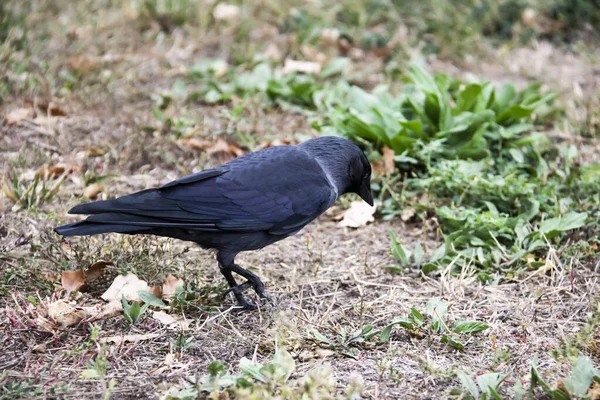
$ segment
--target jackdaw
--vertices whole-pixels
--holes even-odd
[[[145,190],[111,200],[81,204],[71,209],[69,214],[89,214],[86,220],[54,228],[55,233],[66,236],[89,235],[105,233],[150,234],[195,242],[203,248],[216,249],[220,271],[227,281],[240,306],[252,310],[257,306],[245,298],[243,292],[251,286],[260,298],[269,298],[259,277],[236,264],[234,260],[238,252],[259,249],[292,235],[326,211],[344,193],[357,193],[367,204],[374,205],[370,187],[371,167],[365,155],[357,145],[345,138],[327,136],[308,140],[298,145],[269,147],[246,155],[215,168],[202,171],[173,181],[158,188]],[[240,285],[231,274],[235,273],[248,280]]]

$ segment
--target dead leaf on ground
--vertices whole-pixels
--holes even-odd
[[[163,295],[162,290],[162,286],[158,285],[153,285],[149,291],[156,297],[160,299],[161,299]]]
[[[345,211],[342,215],[342,219],[339,223],[340,227],[341,226],[356,228],[363,226],[370,222],[374,222],[374,214],[376,209],[376,205],[372,207],[365,202],[361,200],[359,201],[352,201],[350,208]]]
[[[79,309],[63,300],[59,300],[55,302],[50,304],[49,304],[47,308],[48,312],[48,316],[53,320],[59,323],[65,327],[72,326],[77,324],[82,321],[85,315],[84,311]]]
[[[68,294],[76,290],[80,290],[85,289],[90,282],[99,278],[105,271],[106,267],[113,264],[109,261],[99,260],[90,266],[90,267],[87,271],[81,270],[71,270],[63,271],[61,278],[62,287],[66,290]]]
[[[382,150],[383,156],[384,175],[388,175],[395,171],[395,163],[394,158],[395,154],[394,150],[390,149],[388,146],[384,146]]]
[[[42,118],[49,117],[63,117],[68,114],[57,104],[46,98],[35,98],[32,103],[35,109],[39,111],[36,120],[41,122],[46,121]]]
[[[123,295],[128,301],[141,301],[138,295],[138,291],[148,291],[149,289],[148,285],[145,281],[141,280],[134,274],[130,273],[131,274],[117,276],[111,285],[101,297],[104,300],[110,302],[116,300],[120,300]]]
[[[241,10],[238,6],[230,4],[224,3],[219,3],[215,8],[213,12],[213,17],[218,21],[233,21],[239,19],[241,15]]]
[[[222,154],[229,155],[233,155],[237,157],[244,155],[244,151],[236,146],[228,143],[223,139],[220,138],[214,141],[192,138],[178,139],[176,144],[180,146],[190,147],[194,149],[206,151],[209,156],[213,157]]]
[[[166,312],[160,311],[153,311],[152,318],[158,321],[169,329],[182,329],[184,330],[189,328],[189,321],[178,315],[167,314]]]
[[[416,213],[416,210],[413,208],[408,208],[404,209],[401,215],[401,217],[402,221],[406,222],[410,220]]]
[[[84,56],[74,56],[68,59],[67,64],[70,69],[81,72],[87,72],[92,70],[96,67],[97,63],[95,59],[90,57]]]
[[[84,189],[83,195],[88,198],[93,200],[97,198],[97,197],[104,189],[102,184],[98,183],[94,183],[89,185]]]
[[[204,140],[195,138],[185,138],[183,139],[178,139],[176,142],[177,145],[181,147],[185,147],[184,146],[199,150],[206,150],[212,146],[213,144],[214,143],[208,140]]]
[[[23,121],[34,116],[34,110],[31,108],[18,108],[8,113],[5,118],[9,126],[15,125],[19,125]]]
[[[290,59],[286,59],[284,65],[282,69],[282,73],[287,74],[295,72],[299,72],[309,74],[318,74],[321,70],[321,64],[317,62],[309,61],[299,61]]]
[[[95,321],[102,320],[114,317],[121,314],[122,310],[123,310],[121,300],[114,300],[106,304],[99,304],[95,306],[82,307],[87,321]]]
[[[151,333],[147,334],[134,334],[119,336],[112,336],[100,338],[100,343],[113,343],[119,345],[126,342],[136,342],[153,339],[158,337],[161,335],[158,333]]]
[[[85,274],[83,270],[77,270],[73,271],[71,270],[67,270],[62,272],[61,278],[61,282],[62,286],[67,292],[67,294],[77,290],[80,290],[86,286]]]
[[[85,273],[86,283],[97,279],[105,272],[107,267],[114,265],[112,262],[103,260],[98,260],[91,265]]]
[[[51,166],[44,165],[36,171],[35,175],[41,178],[54,178],[60,176],[66,172],[71,173],[79,171],[81,169],[75,165],[70,165],[63,163],[59,163]]]
[[[177,287],[184,285],[184,281],[170,274],[165,278],[162,288],[162,298],[167,301],[172,300],[175,296]]]
[[[241,149],[234,145],[229,144],[224,139],[219,138],[212,146],[207,149],[207,153],[211,156],[221,153],[228,153],[234,155],[238,157],[242,156],[244,153]]]

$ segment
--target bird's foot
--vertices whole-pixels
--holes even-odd
[[[225,296],[229,293],[234,293],[239,305],[247,309],[255,309],[258,307],[252,302],[247,300],[244,295],[243,292],[252,287],[260,298],[266,300],[271,303],[274,302],[272,298],[265,290],[264,285],[259,279],[258,282],[247,281],[243,283],[239,284],[228,289],[224,294]]]

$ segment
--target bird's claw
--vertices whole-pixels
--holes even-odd
[[[246,299],[243,292],[252,287],[256,293],[260,297],[258,298],[264,299],[271,303],[274,302],[272,298],[265,290],[264,284],[259,280],[256,283],[249,280],[245,282],[229,288],[224,294],[225,295],[232,293],[234,294],[239,305],[246,309],[256,309],[257,307],[254,303]]]

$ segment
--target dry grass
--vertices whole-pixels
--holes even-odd
[[[414,268],[395,275],[383,268],[394,263],[389,252],[388,230],[392,229],[407,243],[419,241],[431,250],[435,245],[435,234],[422,227],[381,221],[354,231],[339,227],[327,214],[296,236],[259,251],[242,255],[239,262],[261,276],[276,301],[255,312],[235,312],[232,298],[223,299],[218,295],[225,287],[212,254],[180,242],[156,238],[112,236],[70,239],[66,242],[48,231],[60,221],[71,221],[65,210],[80,202],[84,187],[80,171],[72,173],[54,198],[33,209],[14,212],[9,198],[0,197],[0,258],[3,279],[0,297],[0,334],[5,349],[0,355],[0,396],[36,398],[102,398],[114,380],[113,399],[158,398],[170,388],[186,384],[188,378],[205,373],[209,362],[218,358],[234,372],[241,357],[269,359],[278,345],[286,347],[298,363],[293,379],[318,365],[330,366],[340,393],[354,375],[364,382],[364,399],[410,398],[430,399],[447,397],[449,388],[459,386],[454,371],[461,367],[476,375],[492,371],[509,376],[509,381],[527,383],[531,359],[537,354],[540,368],[552,382],[567,375],[574,346],[599,362],[597,320],[590,315],[597,307],[598,269],[576,269],[574,279],[569,279],[570,266],[560,264],[549,255],[549,270],[530,271],[496,285],[483,285],[468,264],[457,278],[446,271],[438,278],[428,278]],[[98,11],[96,26],[91,25],[76,6],[63,11],[55,27],[43,24],[44,13],[30,16],[30,25],[41,24],[32,34],[33,51],[22,55],[47,62],[48,72],[33,69],[44,84],[55,89],[65,82],[62,74],[75,60],[92,60],[62,97],[42,88],[14,93],[0,105],[0,116],[29,103],[53,102],[67,115],[32,119],[16,126],[1,125],[0,170],[23,175],[45,165],[67,164],[91,171],[97,175],[120,174],[104,181],[105,190],[100,197],[112,197],[154,186],[221,160],[210,160],[201,152],[179,147],[171,136],[142,128],[155,125],[150,94],[169,89],[183,70],[201,57],[227,56],[232,38],[177,29],[157,41],[158,25],[105,10]],[[115,262],[106,278],[77,300],[79,304],[99,304],[99,295],[117,273],[132,272],[149,282],[162,280],[169,272],[182,277],[203,296],[183,313],[190,325],[182,332],[167,330],[152,318],[144,318],[140,324],[130,327],[122,317],[81,324],[74,328],[43,329],[38,318],[42,306],[56,299],[57,277],[65,269],[85,268],[100,258]],[[312,327],[329,336],[343,328],[354,330],[368,323],[381,327],[415,307],[422,311],[433,296],[449,302],[451,319],[467,319],[488,322],[490,329],[470,339],[464,351],[458,351],[429,337],[419,338],[397,328],[387,344],[362,347],[357,360],[320,349],[305,333]],[[294,134],[315,135],[304,116],[280,109],[264,109],[257,103],[244,112],[245,120],[236,129],[255,136],[257,143],[276,138],[292,138]],[[220,111],[228,107],[178,103],[171,112],[203,119],[203,137],[228,130],[228,121]],[[106,359],[106,375],[100,379],[84,379],[81,374],[97,359]],[[153,334],[145,341],[103,344],[103,338],[132,334]],[[532,78],[528,74],[501,66],[487,77]],[[179,352],[170,342],[179,335],[192,339],[191,347]],[[541,71],[563,71],[550,57],[544,61]],[[597,80],[597,73],[585,66],[581,73],[589,80]],[[571,80],[571,76],[548,75],[547,82]],[[49,35],[44,41],[35,42],[46,29]],[[93,329],[100,329],[96,340],[89,339]],[[585,60],[575,58],[577,65],[588,65]],[[235,136],[223,136],[235,143]]]

